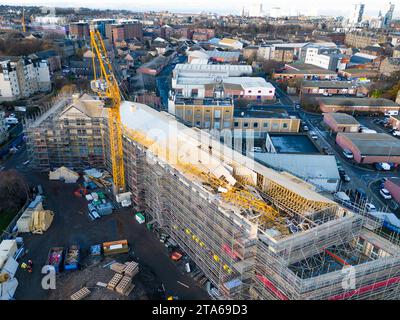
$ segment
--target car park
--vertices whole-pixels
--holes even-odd
[[[389,200],[393,198],[392,197],[390,193],[387,189],[383,188],[384,189],[380,189],[380,194],[385,200]]]

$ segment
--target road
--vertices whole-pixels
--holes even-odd
[[[337,160],[351,179],[350,183],[340,182],[339,190],[361,189],[366,192],[369,202],[373,203],[378,209],[384,211],[391,210],[400,217],[400,212],[392,210],[396,207],[393,200],[384,200],[379,194],[379,188],[376,187],[381,179],[398,176],[398,172],[394,171],[376,171],[373,166],[361,166],[348,159],[343,156],[342,149],[336,144],[334,135],[327,129],[323,123],[323,116],[319,114],[308,113],[301,109],[296,109],[291,98],[281,89],[277,85],[273,83],[276,88],[276,92],[282,107],[286,109],[290,115],[296,116],[303,120],[309,128],[310,132],[315,133],[318,137],[317,143],[321,147],[328,147],[333,153]],[[357,120],[363,125],[378,132],[389,133],[387,129],[375,123],[376,117],[367,117],[357,117]]]

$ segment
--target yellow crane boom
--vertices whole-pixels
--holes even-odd
[[[111,156],[113,183],[114,181],[115,192],[123,192],[125,189],[125,182],[123,156],[122,133],[120,113],[121,95],[117,81],[103,41],[101,35],[92,25],[90,31],[91,46],[93,54],[92,60],[94,73],[94,79],[91,83],[92,90],[97,93],[104,102],[104,106],[108,109],[109,140]],[[99,77],[97,73],[95,61],[95,57],[97,57],[99,64]]]

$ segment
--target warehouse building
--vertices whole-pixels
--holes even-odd
[[[385,133],[337,133],[336,142],[342,149],[348,149],[353,153],[355,162],[363,164],[372,164],[382,162],[386,162],[398,164],[400,163],[400,140]]]
[[[356,82],[350,81],[303,81],[301,87],[301,94],[322,95],[365,95],[369,92],[365,85],[363,86]]]
[[[378,98],[363,98],[341,97],[321,97],[317,99],[321,112],[351,112],[355,111],[360,112],[379,113],[383,114],[393,112],[398,112],[400,107],[398,104],[393,101],[388,99]]]
[[[351,132],[355,133],[359,132],[360,124],[353,116],[343,113],[324,113],[324,122],[331,130],[331,131],[336,133],[341,132]]]

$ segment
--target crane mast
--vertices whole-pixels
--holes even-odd
[[[121,95],[119,88],[118,83],[114,74],[113,69],[100,33],[94,26],[91,26],[90,31],[91,46],[93,54],[92,59],[94,74],[94,80],[90,82],[92,90],[97,93],[100,98],[104,101],[104,106],[108,111],[108,117],[109,139],[114,187],[114,192],[117,193],[125,191],[125,181],[123,156],[122,133],[120,113]],[[99,76],[97,73],[95,61],[95,57],[97,57],[99,64]]]

